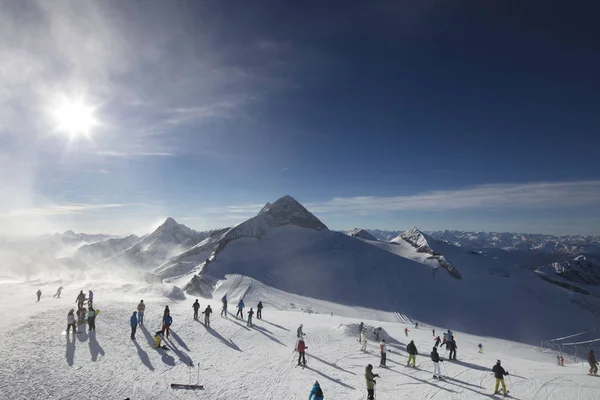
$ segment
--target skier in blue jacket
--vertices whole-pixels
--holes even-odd
[[[166,338],[169,338],[170,332],[170,327],[173,321],[172,316],[171,318],[170,314],[168,314],[163,317],[163,324],[162,328],[163,334]]]
[[[240,300],[237,306],[238,312],[237,310],[236,317],[236,319],[239,315],[241,319],[245,318],[243,316],[243,310],[245,306],[245,305],[243,301],[244,300]]]
[[[309,400],[322,400],[324,399],[324,395],[322,390],[318,381],[315,381],[310,394],[309,396]]]
[[[131,339],[134,340],[135,340],[135,336],[138,323],[137,315],[137,311],[134,311],[132,316],[130,317],[131,333]]]

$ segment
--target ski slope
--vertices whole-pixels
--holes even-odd
[[[499,357],[511,375],[507,382],[512,395],[518,399],[595,399],[600,391],[600,378],[586,376],[587,366],[568,359],[565,367],[556,366],[555,355],[527,345],[454,331],[458,346],[458,362],[444,362],[442,372],[449,377],[444,383],[432,379],[432,365],[427,356],[433,343],[432,328],[439,334],[448,327],[421,326],[417,331],[412,325],[400,323],[394,314],[333,304],[266,287],[249,278],[229,275],[215,291],[215,300],[229,292],[229,310],[232,314],[239,295],[245,294],[247,310],[261,298],[264,304],[263,321],[255,320],[255,328],[247,329],[245,321],[219,318],[220,302],[200,299],[202,311],[209,303],[215,312],[210,329],[192,319],[192,298],[177,302],[165,297],[169,287],[127,281],[93,282],[80,281],[65,284],[61,300],[52,298],[59,282],[0,280],[0,334],[4,339],[0,344],[0,398],[5,399],[184,399],[306,399],[314,381],[319,380],[327,399],[366,399],[364,367],[371,362],[380,376],[376,389],[377,399],[481,399],[492,394],[493,376],[490,369]],[[66,315],[80,289],[91,289],[95,290],[95,307],[101,310],[96,323],[98,332],[65,335]],[[372,340],[368,343],[368,353],[359,352],[357,325],[362,319],[368,327],[381,326],[385,330],[391,352],[388,357],[389,369],[378,368],[378,348]],[[152,335],[158,328],[165,304],[170,305],[174,321],[168,352],[154,350]],[[138,329],[136,342],[130,340],[129,317],[142,297],[146,304],[146,327]],[[304,326],[308,348],[307,368],[296,367],[295,330],[301,322]],[[405,345],[413,339],[420,352],[415,369],[405,367]],[[169,383],[202,383],[206,389],[194,392],[170,389]],[[39,287],[44,294],[37,304],[34,293]],[[478,354],[476,345],[482,342],[485,354]],[[404,327],[409,327],[409,338],[404,336]]]

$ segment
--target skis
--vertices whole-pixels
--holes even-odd
[[[200,390],[204,389],[204,386],[202,385],[190,384],[177,384],[173,383],[169,386],[173,389],[179,389],[196,390]]]

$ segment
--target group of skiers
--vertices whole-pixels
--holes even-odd
[[[74,309],[70,310],[67,315],[67,334],[71,331],[75,334],[77,330],[76,326],[87,323],[89,331],[95,331],[96,329],[95,321],[99,311],[93,308],[93,293],[90,289],[88,299],[81,290],[75,300],[78,308],[76,313]],[[59,298],[63,288],[61,285],[54,296]],[[38,302],[41,295],[41,293],[38,289]],[[85,306],[86,299],[87,301],[87,309]]]
[[[240,299],[237,305],[237,310],[235,318],[244,319],[243,311],[245,307],[245,303],[244,303],[243,299]],[[224,295],[222,299],[221,298],[222,304],[221,316],[227,318],[227,295]],[[247,327],[253,327],[253,317],[255,313],[252,307],[247,314]],[[262,311],[263,307],[262,300],[258,302],[256,315],[257,319],[262,320]]]
[[[202,313],[203,315],[204,313],[204,321],[205,325],[209,327],[210,325],[210,316],[213,311],[209,304]],[[194,320],[198,320],[198,312],[200,308],[199,300],[197,299],[196,299],[192,306],[192,307],[194,311]]]

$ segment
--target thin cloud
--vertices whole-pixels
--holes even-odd
[[[286,167],[282,169],[280,169],[280,172],[283,172],[288,170],[290,168]]]
[[[438,191],[432,191],[411,195],[388,197],[366,196],[345,198],[337,197],[325,202],[306,203],[306,205],[311,211],[323,213],[347,213],[365,215],[402,211],[428,211],[474,209],[513,208],[567,208],[600,205],[600,181],[561,182],[548,182],[517,184],[489,184],[454,190]]]
[[[48,216],[59,215],[80,214],[92,211],[99,211],[111,209],[138,206],[143,205],[139,203],[125,204],[116,203],[100,204],[78,203],[66,203],[68,204],[47,205],[49,206],[40,207],[17,209],[11,209],[4,211],[0,211],[0,218],[12,218],[30,216]]]

